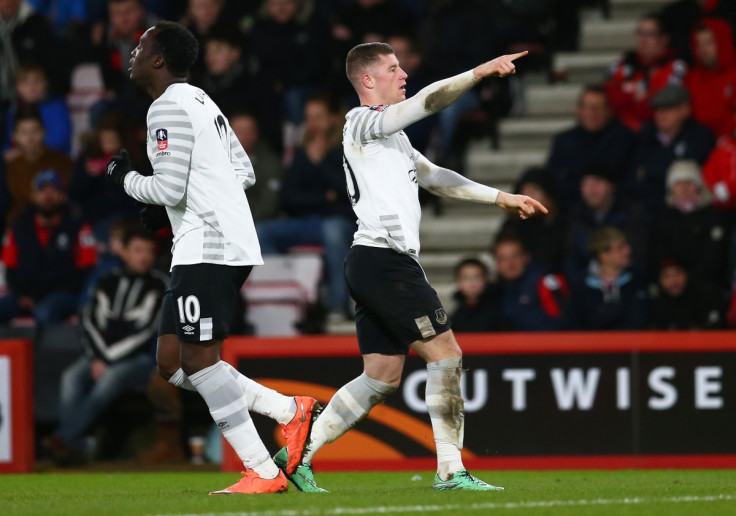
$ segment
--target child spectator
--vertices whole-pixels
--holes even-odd
[[[490,283],[488,267],[481,261],[473,258],[463,260],[456,265],[455,270],[456,291],[453,297],[457,303],[457,307],[451,318],[452,328],[456,333],[465,332],[478,332],[499,331],[503,328],[501,298],[498,286]]]
[[[508,215],[501,229],[502,233],[511,232],[519,237],[531,254],[533,261],[547,272],[558,272],[562,270],[567,223],[558,203],[553,181],[548,170],[540,168],[531,168],[524,173],[517,183],[513,193],[529,196],[543,204],[549,210],[545,216],[524,220]]]
[[[137,208],[135,202],[119,188],[105,180],[105,170],[108,162],[112,156],[120,154],[121,149],[125,148],[129,150],[135,163],[144,171],[148,170],[149,161],[139,156],[136,146],[129,136],[128,128],[121,116],[112,112],[102,116],[76,161],[69,189],[69,197],[82,208],[84,217],[93,223],[96,239],[101,242],[106,242],[110,224],[122,217],[137,215]]]
[[[34,106],[39,110],[45,130],[44,143],[51,149],[68,154],[71,149],[71,138],[72,134],[71,121],[69,110],[63,98],[50,96],[48,82],[45,70],[39,64],[28,63],[19,65],[16,74],[16,105],[8,111],[6,123],[6,131],[8,138],[4,145],[4,150],[11,146],[10,136],[13,131],[14,120],[19,107]]]
[[[686,268],[680,263],[674,260],[663,260],[659,267],[658,283],[654,291],[652,302],[652,309],[651,328],[662,330],[685,330],[716,329],[725,328],[725,314],[727,306],[727,301],[722,292],[706,284],[691,278]]]
[[[33,179],[42,170],[54,170],[60,177],[62,186],[66,187],[71,177],[72,165],[71,159],[67,155],[51,149],[44,144],[45,131],[40,113],[35,107],[27,106],[18,110],[15,118],[13,134],[13,148],[7,151],[5,156],[7,168],[6,179],[7,183],[0,186],[6,188],[11,200],[6,223],[10,224],[16,220],[30,201]]]
[[[647,327],[647,295],[645,285],[631,268],[631,249],[625,235],[621,230],[611,226],[598,229],[590,236],[589,249],[594,258],[590,262],[588,273],[584,279],[574,283],[572,288],[573,324],[576,329],[597,331],[608,330],[626,330],[643,329]]]

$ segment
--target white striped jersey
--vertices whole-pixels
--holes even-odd
[[[134,171],[125,176],[125,190],[132,197],[144,203],[166,206],[173,231],[172,265],[206,263],[230,265],[258,265],[263,263],[252,217],[244,190],[256,182],[251,162],[219,108],[202,90],[185,83],[176,83],[169,86],[163,94],[150,105],[147,117],[147,152],[153,167],[153,176],[143,176]]]
[[[419,233],[421,210],[418,198],[418,187],[415,162],[419,154],[413,148],[408,138],[402,130],[389,135],[383,134],[382,121],[385,114],[392,106],[381,105],[371,107],[363,106],[355,108],[347,113],[343,134],[344,165],[347,180],[348,192],[354,211],[358,218],[358,228],[352,245],[363,245],[388,248],[417,258],[420,250]]]

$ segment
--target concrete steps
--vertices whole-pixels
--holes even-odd
[[[653,11],[657,11],[666,5],[673,2],[671,0],[610,0],[611,14],[611,18],[635,18]]]
[[[525,97],[525,115],[531,117],[568,116],[574,112],[578,97],[582,88],[582,84],[547,84],[545,85],[531,85],[526,88]]]
[[[636,18],[629,19],[595,20],[588,20],[583,23],[581,30],[581,40],[580,44],[582,52],[593,51],[621,51],[634,47],[634,36],[636,25]]]
[[[604,51],[602,52],[589,52],[583,53],[565,52],[555,55],[553,61],[553,68],[557,74],[563,75],[566,82],[570,83],[589,84],[596,84],[604,81],[609,67],[620,58],[621,52]]]
[[[420,228],[421,254],[430,251],[452,251],[457,252],[462,251],[477,252],[487,250],[492,237],[498,230],[504,219],[504,212],[498,209],[488,208],[488,214],[484,216],[453,216],[447,215],[436,217],[424,217]]]
[[[540,148],[520,150],[512,150],[506,149],[494,150],[487,146],[480,146],[469,149],[466,164],[466,170],[468,177],[475,181],[490,185],[503,190],[507,191],[504,185],[513,185],[525,170],[534,166],[542,166],[546,161],[548,152],[546,148]]]
[[[501,147],[506,150],[516,149],[533,150],[540,152],[546,152],[549,148],[554,135],[573,126],[575,122],[571,112],[568,116],[561,116],[553,118],[529,117],[512,118],[501,120],[499,128]]]

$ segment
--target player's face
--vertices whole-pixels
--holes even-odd
[[[147,81],[151,71],[150,63],[152,56],[152,32],[156,30],[152,27],[147,30],[141,37],[137,46],[132,50],[129,62],[130,66],[129,71],[131,80],[140,84]]]
[[[155,245],[152,241],[141,238],[132,238],[123,249],[121,256],[127,268],[136,273],[141,274],[147,273],[152,268],[155,258]]]
[[[406,99],[406,80],[408,76],[400,66],[397,57],[393,54],[379,55],[379,61],[372,69],[372,75],[375,86],[375,90],[382,104],[395,104]]]

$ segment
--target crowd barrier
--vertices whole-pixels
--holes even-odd
[[[457,335],[464,354],[463,392],[465,400],[465,423],[464,460],[468,467],[490,469],[602,469],[680,467],[689,468],[736,467],[736,441],[732,435],[736,424],[736,332],[613,332],[609,333],[534,333]],[[433,435],[424,402],[425,366],[419,356],[408,356],[400,389],[352,430],[320,451],[313,464],[320,470],[386,470],[431,469],[435,467]],[[227,342],[222,356],[245,374],[283,393],[311,395],[326,404],[337,389],[361,373],[362,364],[354,337],[309,337],[290,339],[232,339]],[[267,447],[273,451],[285,443],[278,429],[271,421],[256,415],[256,424]],[[222,468],[233,471],[243,467],[227,444]]]
[[[465,424],[464,461],[473,469],[597,469],[678,467],[687,468],[736,467],[736,441],[732,436],[736,423],[736,332],[613,332],[609,333],[533,333],[457,335],[464,352],[463,394],[465,399]],[[419,356],[408,356],[400,389],[384,403],[378,406],[352,430],[320,451],[314,463],[319,470],[392,470],[431,469],[435,467],[433,434],[424,402],[425,367]],[[250,377],[285,394],[311,395],[325,405],[338,388],[361,373],[362,365],[355,337],[308,336],[292,338],[230,338],[224,345],[222,357]],[[22,340],[0,340],[0,473],[33,471],[32,343]],[[253,415],[257,428],[267,447],[274,451],[284,444],[279,427],[263,416]],[[243,466],[226,444],[222,469],[236,471]]]

